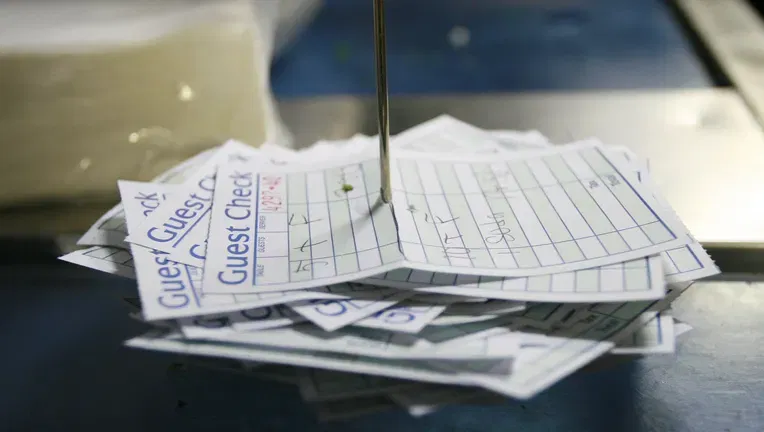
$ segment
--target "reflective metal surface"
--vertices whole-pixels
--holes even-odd
[[[702,90],[505,94],[499,95],[392,97],[390,104],[391,133],[395,133],[445,112],[485,128],[539,129],[557,143],[595,136],[608,144],[625,145],[649,160],[654,179],[668,200],[699,241],[711,245],[740,248],[764,247],[764,134],[740,98],[731,90],[710,89]],[[301,145],[308,145],[318,139],[342,139],[358,132],[376,134],[376,108],[373,98],[332,97],[286,101],[280,104],[282,115]]]
[[[741,0],[708,1],[704,0],[676,0],[677,5],[690,22],[692,26],[706,45],[721,69],[729,78],[760,121],[764,119],[764,49],[764,21],[750,1]]]

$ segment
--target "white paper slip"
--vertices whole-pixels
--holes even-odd
[[[414,292],[377,287],[369,285],[351,284],[353,292],[353,299],[327,300],[313,300],[297,303],[292,303],[288,305],[292,310],[326,331],[333,331],[352,324],[393,306],[405,299],[414,295]]]
[[[390,144],[395,148],[421,152],[458,153],[468,151],[474,154],[493,154],[504,150],[497,139],[490,133],[448,115],[442,115],[404,131],[393,137]]]
[[[308,170],[285,167],[275,172],[256,172],[257,167],[228,164],[221,167],[209,235],[210,248],[222,252],[210,257],[205,266],[204,292],[211,294],[240,294],[299,289],[350,281],[400,267],[401,259],[394,219],[389,207],[379,201],[379,162],[373,159],[365,158],[356,162],[333,163]],[[248,176],[255,181],[245,188],[237,186],[237,179]],[[246,199],[241,196],[252,192],[254,199]]]
[[[77,242],[78,245],[95,246],[111,246],[118,247],[126,249],[130,246],[124,240],[128,234],[122,205],[118,204],[98,219]],[[185,178],[214,153],[218,149],[212,149],[203,152],[175,166],[152,180],[152,182],[169,184],[182,182]]]
[[[666,297],[661,300],[620,303],[600,303],[587,305],[577,311],[574,318],[569,320],[565,325],[554,327],[553,331],[541,332],[548,336],[564,338],[587,339],[594,341],[616,341],[631,334],[644,325],[643,314],[651,312],[658,312],[667,308],[690,284],[673,284],[667,291]],[[520,328],[516,329],[523,332],[528,331],[538,334],[537,330]],[[530,335],[526,335],[524,341],[534,340]]]
[[[718,274],[720,271],[713,260],[699,243],[693,239],[687,227],[680,221],[685,233],[692,240],[688,245],[665,251],[662,255],[665,274],[668,283],[677,283],[700,279]],[[610,154],[628,163],[638,182],[648,184],[653,190],[657,190],[650,177],[647,169],[649,162],[641,159],[626,147],[609,147],[606,151]],[[675,214],[673,210],[663,198],[657,195],[647,197],[653,206],[661,206]]]
[[[440,315],[428,325],[433,326],[449,326],[483,322],[493,320],[501,317],[501,315],[484,315],[480,316],[472,315]]]
[[[419,385],[410,381],[405,381],[382,377],[304,368],[298,371],[300,393],[304,400],[312,402],[339,400],[351,398],[383,395],[393,391],[402,391]]]
[[[220,333],[265,330],[289,326],[306,321],[281,304],[275,306],[265,307],[221,314],[215,314],[192,318],[182,318],[177,320],[179,328],[185,337],[193,339],[207,337],[213,331]]]
[[[524,303],[512,301],[491,300],[481,303],[462,303],[450,305],[445,312],[448,315],[470,315],[474,316],[491,315],[502,315],[515,313],[525,311],[526,307]]]
[[[663,281],[659,279],[660,272],[653,265],[638,260],[622,264],[624,270],[618,271],[618,265],[607,266],[608,270],[598,277],[594,277],[594,269],[576,273],[573,284],[567,281],[574,275],[564,273],[552,275],[552,282],[548,282],[549,276],[538,278],[530,278],[526,281],[519,278],[507,281],[480,277],[476,284],[474,278],[470,281],[469,277],[461,275],[457,276],[405,270],[395,271],[373,277],[369,282],[381,285],[402,288],[432,287],[421,291],[430,292],[470,295],[470,293],[498,299],[523,299],[531,301],[604,302],[655,299],[663,295]],[[673,283],[694,280],[718,274],[719,269],[701,245],[696,242],[661,253],[666,282]],[[625,161],[639,161],[636,156],[630,155],[628,149],[607,147],[606,151]],[[639,181],[649,182],[648,174],[641,170],[642,164],[638,163],[632,167]],[[559,297],[554,289],[545,290],[551,284],[552,288],[560,285],[561,291]],[[635,267],[644,267],[644,272],[640,273],[634,270]],[[491,291],[481,295],[483,288]],[[476,285],[481,289],[475,290]]]
[[[458,347],[466,343],[474,341],[480,341],[484,342],[491,338],[490,344],[496,343],[501,344],[501,339],[496,337],[508,338],[510,345],[514,344],[513,339],[519,340],[521,335],[513,331],[513,327],[519,327],[516,323],[516,321],[505,316],[500,316],[494,319],[477,322],[469,322],[461,324],[455,324],[447,326],[428,326],[415,336],[421,340],[425,340],[433,345],[453,347]]]
[[[103,215],[93,224],[77,242],[78,245],[88,246],[92,245],[99,246],[109,246],[127,249],[129,246],[125,239],[127,235],[127,227],[124,218],[124,213],[121,204],[118,204]]]
[[[411,333],[415,334],[419,332],[446,310],[446,306],[430,306],[417,304],[416,302],[407,302],[406,304],[398,305],[383,310],[369,317],[353,323],[353,326],[386,330],[396,332]]]
[[[220,357],[249,361],[281,364],[379,376],[433,383],[470,386],[490,384],[492,389],[500,389],[499,393],[513,397],[528,398],[545,388],[533,380],[527,388],[522,386],[529,378],[509,382],[505,379],[489,375],[481,375],[473,372],[467,373],[447,371],[442,369],[435,369],[419,361],[391,360],[361,356],[352,356],[315,351],[291,350],[230,344],[223,345],[199,341],[190,342],[183,339],[178,333],[155,331],[127,341],[127,346],[151,350],[193,355]],[[571,362],[562,364],[565,369],[561,375],[565,376],[582,365],[602,354],[589,349],[583,349],[565,357]],[[605,353],[613,344],[603,344]],[[544,347],[532,354],[544,353]],[[527,357],[532,357],[527,349],[523,349]],[[455,371],[460,364],[453,364]],[[585,341],[587,348],[591,341]],[[544,382],[554,381],[548,379]]]
[[[630,333],[643,323],[639,320],[642,314],[656,307],[667,304],[670,300],[635,302],[619,304],[596,304],[589,307],[589,315],[571,327],[560,329],[534,340],[523,334],[524,345],[513,364],[514,368],[510,375],[501,379],[481,377],[476,378],[482,387],[504,395],[521,398],[531,397],[567,376],[574,371],[610,351],[615,345],[612,341]]]
[[[651,257],[577,271],[518,278],[501,278],[399,270],[368,278],[364,282],[403,289],[414,289],[418,292],[484,297],[496,300],[510,300],[544,302],[573,302],[580,303],[649,300],[664,297],[666,280],[662,266],[664,259],[656,255]],[[683,254],[687,247],[683,247],[670,252],[679,256],[678,261],[684,264],[688,262],[688,257]]]
[[[365,282],[406,289],[419,288],[422,292],[482,296],[494,299],[559,302],[603,302],[657,299],[664,294],[664,283],[656,257],[607,266],[603,268],[526,278],[498,279],[461,275],[440,274],[403,269],[372,277]],[[695,243],[663,253],[664,269],[667,273],[666,278],[669,282],[685,281],[717,274],[718,270],[708,255],[699,244]],[[626,149],[606,147],[606,151],[625,162],[640,161]],[[464,147],[455,147],[452,151],[468,150],[468,141],[457,140],[458,143],[464,143]],[[645,163],[636,163],[633,168],[638,173]],[[438,147],[428,147],[421,150],[432,150]]]
[[[498,141],[501,147],[506,151],[515,151],[536,150],[554,146],[541,132],[533,130],[527,131],[493,130],[488,132]]]
[[[169,259],[166,253],[136,245],[132,245],[132,253],[133,265],[137,271],[138,290],[141,296],[144,318],[148,320],[153,320],[188,317],[210,314],[237,311],[303,300],[347,298],[351,288],[345,284],[284,293],[272,293],[241,295],[203,295],[201,288],[203,272],[198,268],[177,263]],[[143,205],[143,197],[156,195],[160,201],[159,209],[164,205],[163,199],[178,187],[151,183],[119,181],[119,186],[127,221],[132,226],[137,225],[154,210]]]
[[[481,387],[503,395],[522,399],[529,398],[548,388],[577,370],[610,351],[615,344],[606,340],[599,340],[598,336],[609,331],[605,324],[599,322],[590,324],[585,331],[579,331],[578,337],[544,337],[543,344],[531,340],[531,344],[524,344],[513,364],[513,369],[511,373],[503,377],[492,377],[480,376],[476,379]]]
[[[680,321],[675,318],[674,319],[674,331],[675,339],[684,334],[694,329],[692,326],[684,322]]]
[[[128,242],[167,253],[169,258],[176,262],[201,268],[204,264],[209,216],[213,201],[216,174],[218,165],[242,161],[251,161],[263,153],[244,144],[234,141],[228,141],[192,175],[184,183],[182,189],[161,207],[133,229],[126,239]],[[201,225],[201,229],[195,228]]]
[[[59,258],[64,261],[92,269],[115,275],[133,279],[136,277],[132,255],[127,251],[123,249],[115,247],[95,246],[89,248],[72,252]]]
[[[223,345],[211,342],[185,340],[178,332],[155,330],[129,340],[124,345],[131,347],[181,354],[228,358],[241,360],[329,370],[437,383],[445,383],[459,385],[470,385],[468,380],[451,373],[431,370],[416,362],[397,361],[361,356],[352,356],[314,351],[287,350],[268,347],[257,347],[231,344]]]
[[[662,254],[663,262],[663,266],[665,270],[667,283],[677,283],[694,281],[722,273],[705,249],[699,243],[695,242],[693,244],[683,247],[670,250]]]
[[[464,155],[459,157],[398,153],[392,162],[393,200],[401,246],[408,267],[427,271],[485,276],[520,277],[572,271],[612,264],[653,255],[689,243],[684,228],[672,212],[650,205],[645,197],[655,193],[636,182],[594,142],[584,142],[554,149],[489,157]]]
[[[598,342],[575,339],[554,339],[558,343],[547,348],[541,347],[524,347],[517,358],[513,372],[505,378],[476,378],[480,386],[486,389],[507,396],[522,399],[530,398],[545,390],[566,377],[605,354],[614,346],[609,342]]]
[[[455,344],[432,344],[426,340],[395,333],[357,329],[352,332],[342,330],[332,333],[318,331],[314,326],[298,325],[291,327],[249,332],[219,332],[213,329],[206,332],[201,328],[196,328],[196,335],[199,340],[287,349],[318,351],[392,359],[406,359],[439,360],[503,359],[510,358],[519,350],[520,342],[519,336],[506,338],[501,341],[489,339],[471,339]]]
[[[549,329],[563,318],[565,314],[565,306],[560,304],[534,304],[529,306],[522,303],[516,303],[515,307],[502,304],[507,302],[490,301],[483,304],[484,308],[466,309],[450,308],[430,323],[429,326],[438,327],[450,327],[470,324],[477,325],[485,325],[485,323],[498,323],[495,325],[504,325],[509,323],[526,325],[541,329]],[[488,313],[492,310],[502,312],[494,314]]]
[[[231,327],[236,331],[251,331],[262,330],[287,326],[305,322],[306,319],[293,311],[286,305],[276,305],[272,306],[246,310],[233,314],[234,318],[231,321]]]
[[[361,135],[355,135],[348,140],[340,141],[320,141],[305,149],[301,150],[296,153],[295,160],[302,162],[314,163],[317,161],[324,161],[334,159],[339,155],[346,157],[367,152],[372,147],[378,145],[378,139],[368,137]]]
[[[645,257],[683,245],[689,241],[681,224],[670,211],[650,206],[644,196],[652,193],[621,174],[621,170],[595,143],[584,143],[536,153],[530,156],[499,159],[476,156],[451,159],[400,152],[392,165],[396,225],[388,206],[378,205],[378,164],[375,159],[343,163],[312,169],[257,173],[255,188],[258,196],[246,225],[233,226],[223,213],[229,201],[214,206],[216,218],[209,235],[211,239],[225,238],[224,250],[247,251],[245,255],[226,253],[221,258],[225,263],[208,263],[208,269],[214,269],[216,283],[205,284],[205,293],[245,293],[296,289],[363,278],[405,266],[419,270],[485,276],[520,277],[573,271]],[[258,247],[228,244],[229,228],[255,234]],[[254,274],[238,267],[244,262],[255,267]],[[237,174],[227,171],[232,196],[235,187],[230,176]],[[234,170],[230,164],[220,170]]]
[[[665,354],[674,353],[676,348],[675,341],[676,337],[673,318],[669,313],[651,312],[643,314],[640,318],[642,326],[632,333],[616,340],[616,347],[611,350],[611,354],[630,355],[638,355]]]

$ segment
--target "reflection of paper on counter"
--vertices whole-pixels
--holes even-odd
[[[674,320],[669,311],[657,313],[653,312],[644,313],[640,319],[643,325],[634,332],[617,341],[617,346],[610,352],[613,354],[636,355],[671,353],[675,352],[675,341],[676,335],[674,325]]]

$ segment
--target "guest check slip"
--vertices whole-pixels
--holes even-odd
[[[516,157],[477,156],[470,159],[399,152],[393,160],[393,206],[383,205],[379,199],[378,161],[366,158],[307,169],[259,166],[242,158],[211,171],[163,205],[162,210],[151,215],[127,241],[167,253],[173,261],[205,268],[204,294],[247,294],[309,288],[367,278],[402,268],[436,273],[515,278],[566,272],[624,262],[688,245],[690,239],[673,213],[653,204],[652,192],[629,176],[597,143],[580,143],[557,150]],[[658,262],[642,266],[660,273]],[[207,247],[215,253],[204,259]]]
[[[357,136],[343,141],[321,141],[304,150],[292,151],[266,143],[257,148],[231,141],[188,160],[150,182],[118,181],[121,203],[99,218],[78,243],[87,247],[60,258],[71,263],[135,280],[141,310],[130,316],[155,325],[155,330],[125,342],[130,347],[239,362],[233,368],[261,378],[294,384],[322,418],[337,417],[340,401],[345,415],[396,405],[419,417],[447,405],[488,395],[528,399],[604,355],[674,353],[681,327],[673,318],[670,304],[696,281],[720,272],[651,181],[648,162],[625,148],[605,145],[594,138],[555,146],[538,131],[486,131],[444,115],[396,135],[391,142],[392,201],[385,205],[380,198],[380,168],[374,137]]]

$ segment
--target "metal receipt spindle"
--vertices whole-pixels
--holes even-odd
[[[377,109],[378,117],[380,166],[381,184],[381,198],[384,203],[390,203],[392,195],[390,172],[389,133],[389,115],[387,79],[386,50],[385,33],[384,0],[373,0],[374,6],[374,31],[376,62],[377,94]]]

